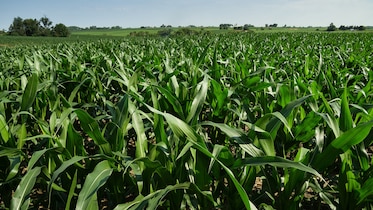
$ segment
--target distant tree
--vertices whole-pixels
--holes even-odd
[[[337,27],[332,23],[328,26],[327,31],[336,31],[337,29]]]
[[[346,26],[342,25],[337,29],[342,30],[348,30],[348,28]]]
[[[40,27],[40,35],[43,36],[50,36],[51,33],[52,21],[51,21],[46,16],[42,17],[39,21],[41,26]]]
[[[365,26],[358,26],[357,29],[358,30],[362,31],[367,29],[366,28]]]
[[[276,23],[269,25],[269,27],[274,27],[275,28],[279,25]]]
[[[34,19],[27,19],[23,20],[23,23],[26,36],[34,36],[39,35],[39,31],[40,25],[38,20]]]
[[[70,35],[70,31],[68,29],[64,24],[60,23],[59,24],[55,24],[57,25],[53,28],[52,34],[53,32],[53,36],[62,37],[68,37]]]
[[[237,30],[243,30],[243,27],[241,26],[234,26],[234,28],[232,29]]]
[[[47,17],[45,16],[41,18],[40,19],[40,23],[42,24],[41,26],[46,29],[50,29],[52,25],[52,21],[49,21],[51,20]]]
[[[19,17],[15,17],[17,18],[14,18],[13,22],[10,26],[9,28],[9,32],[7,32],[11,35],[25,35],[25,30],[23,22],[23,19]]]
[[[250,30],[248,29],[254,27],[254,25],[250,24],[246,24],[243,26],[243,30]]]
[[[234,25],[230,24],[220,24],[219,28],[222,29],[228,29]]]

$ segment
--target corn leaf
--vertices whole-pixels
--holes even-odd
[[[187,117],[186,120],[188,123],[192,121],[192,119],[196,120],[198,117],[202,109],[202,107],[205,102],[207,94],[209,81],[207,76],[205,76],[203,80],[197,85],[195,98],[193,100]]]
[[[10,209],[13,210],[27,209],[28,207],[28,197],[30,193],[33,188],[37,178],[41,171],[41,167],[35,167],[27,172],[23,178],[22,178],[20,183],[19,183],[11,201],[11,204]],[[24,207],[24,205],[26,201],[26,205]]]
[[[71,183],[70,189],[68,195],[67,201],[65,206],[65,210],[69,210],[70,208],[71,202],[74,195],[75,189],[77,185],[77,180],[78,176],[77,171],[78,173],[77,169],[74,174],[74,176]]]
[[[33,73],[31,77],[29,78],[24,92],[22,96],[21,109],[21,111],[27,111],[32,105],[35,99],[37,91],[38,83],[38,77],[37,73]]]
[[[192,143],[197,149],[208,157],[216,160],[219,164],[226,172],[230,178],[233,182],[240,196],[242,201],[247,209],[257,209],[251,202],[245,190],[236,178],[232,171],[219,160],[215,157],[212,154],[207,148],[205,144],[201,138],[191,127],[181,120],[167,113],[162,113],[147,105],[148,109],[158,114],[163,115],[173,131],[175,133],[179,136],[185,135],[190,143]]]
[[[323,177],[314,169],[299,162],[297,162],[286,159],[276,156],[274,157],[270,156],[266,156],[264,157],[257,157],[247,158],[240,160],[236,161],[235,165],[233,166],[237,167],[241,167],[242,165],[259,166],[270,165],[274,167],[289,168],[293,168],[306,172],[310,173],[321,178]]]
[[[328,166],[334,162],[338,155],[343,153],[349,149],[354,145],[358,144],[364,140],[368,135],[370,132],[373,125],[373,121],[372,121],[362,124],[359,125],[354,128],[350,129],[331,142],[322,153],[317,156],[313,166],[319,170],[323,170]]]
[[[341,105],[340,122],[340,130],[344,132],[352,128],[353,128],[353,121],[351,113],[349,106],[347,95],[348,94],[347,89],[346,87],[342,96]]]
[[[8,133],[9,128],[3,115],[0,114],[0,133],[1,137],[5,144],[6,143],[7,143],[9,139],[9,131]]]
[[[86,112],[84,110],[77,109],[75,112],[81,122],[81,126],[83,129],[94,141],[103,151],[105,154],[109,154],[111,152],[111,148],[109,143],[105,139],[100,131],[98,123]]]
[[[92,198],[94,198],[99,188],[103,186],[112,173],[113,170],[107,160],[104,160],[97,164],[93,171],[89,174],[88,175],[85,181],[81,191],[79,194],[77,202],[76,207],[77,210],[83,210],[87,209],[91,202]]]

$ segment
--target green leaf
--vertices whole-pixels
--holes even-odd
[[[94,170],[89,174],[88,175],[85,181],[81,191],[79,194],[76,207],[77,210],[86,210],[89,205],[91,201],[91,200],[95,195],[99,189],[101,187],[105,184],[107,180],[111,175],[113,170],[107,160],[104,160],[97,164]]]
[[[344,153],[354,145],[358,144],[364,140],[368,135],[370,132],[373,125],[373,121],[372,121],[359,125],[354,128],[350,129],[331,142],[322,153],[317,156],[315,161],[314,163],[314,167],[320,169],[318,170],[323,170],[328,166],[334,162],[338,155]]]
[[[242,129],[234,128],[231,127],[226,124],[221,123],[217,123],[209,121],[208,121],[200,123],[202,126],[206,125],[216,127],[220,129],[223,132],[230,138],[239,138],[243,136],[244,134],[243,130]]]
[[[271,113],[271,114],[279,119],[284,125],[287,129],[293,138],[294,136],[292,133],[291,128],[285,117],[279,112],[275,112]]]
[[[22,96],[21,109],[21,111],[25,111],[29,109],[32,105],[35,99],[37,91],[38,81],[38,77],[37,73],[33,73],[31,77],[29,79],[24,92]]]
[[[164,88],[159,86],[155,86],[158,90],[167,100],[172,106],[174,110],[179,116],[182,120],[183,119],[185,118],[184,113],[182,107],[182,106],[179,101],[177,97],[176,97],[168,90]]]
[[[211,82],[213,89],[213,93],[216,99],[217,103],[217,105],[214,111],[215,116],[216,115],[219,115],[223,107],[228,96],[228,90],[223,87],[223,91],[221,85],[217,81],[213,80],[211,80]]]
[[[22,154],[22,150],[16,148],[12,148],[1,146],[0,147],[0,157],[12,157],[21,156]]]
[[[19,171],[19,167],[21,164],[21,162],[23,158],[20,157],[22,156],[18,156],[16,157],[8,157],[9,163],[10,163],[8,169],[10,169],[10,170],[6,178],[6,181],[8,181],[12,179],[18,175]]]
[[[175,135],[180,136],[185,135],[188,141],[193,144],[195,148],[210,158],[214,158],[216,162],[218,162],[221,167],[226,171],[230,178],[233,182],[240,196],[242,201],[247,209],[256,209],[254,205],[251,202],[245,190],[236,178],[231,170],[222,163],[222,162],[212,155],[212,153],[208,150],[206,145],[203,140],[191,127],[181,120],[168,113],[163,113],[145,104],[151,111],[158,114],[163,115],[170,126]]]
[[[202,81],[197,85],[195,98],[194,98],[190,107],[189,113],[187,117],[186,122],[190,123],[192,120],[193,118],[194,120],[198,119],[198,117],[202,109],[203,104],[204,104],[206,99],[209,81],[208,77],[206,76],[205,76],[203,81]]]
[[[71,106],[72,106],[74,98],[76,97],[76,95],[78,92],[81,86],[88,80],[90,80],[90,78],[87,78],[85,79],[76,86],[71,93],[68,99],[68,101],[70,105]]]
[[[190,185],[190,183],[178,183],[180,184],[170,185],[163,189],[154,192],[144,197],[141,196],[136,199],[135,200],[135,201],[124,204],[120,204],[116,206],[115,210],[128,210],[147,209],[151,210],[156,209],[160,205],[162,200],[169,192],[177,190],[185,190],[189,189]]]
[[[33,188],[37,178],[41,171],[41,167],[35,167],[26,173],[24,177],[22,178],[20,183],[19,183],[11,201],[11,204],[10,209],[13,210],[27,209],[28,208],[28,204],[24,205],[27,200],[30,193]]]
[[[132,114],[132,124],[134,129],[136,133],[137,138],[136,143],[136,158],[145,157],[148,152],[148,144],[147,137],[145,133],[144,124],[142,119],[138,110],[136,110],[135,105],[132,103],[130,103],[130,111]]]
[[[64,161],[60,167],[56,170],[55,170],[49,183],[48,192],[49,190],[49,207],[51,203],[52,193],[52,186],[57,178],[58,178],[58,176],[70,166],[77,163],[82,160],[88,157],[75,156],[70,159],[66,161]]]
[[[103,151],[106,155],[111,153],[111,149],[110,145],[103,136],[101,132],[100,131],[98,123],[86,112],[84,110],[78,109],[74,111],[77,115],[79,120],[81,121],[81,124],[80,124],[83,129],[94,141]]]
[[[245,81],[245,87],[250,88],[257,85],[261,83],[260,80],[261,82],[261,78],[260,76],[256,76],[254,77],[250,77],[250,80],[248,77]]]
[[[258,166],[270,165],[274,167],[289,168],[293,168],[306,172],[310,173],[321,178],[323,177],[314,169],[303,164],[299,162],[296,162],[276,156],[266,156],[264,157],[257,157],[247,158],[240,160],[237,161],[234,166],[237,167],[242,167],[243,165]]]
[[[351,113],[349,107],[349,105],[347,97],[348,91],[347,93],[347,88],[345,88],[344,91],[341,102],[341,106],[340,121],[340,130],[344,132],[352,128],[353,128],[353,121]]]
[[[8,133],[9,128],[8,127],[5,119],[3,115],[0,114],[0,133],[2,140],[3,138],[4,143],[7,143],[9,139],[9,131]]]
[[[225,124],[220,123],[216,123],[208,121],[206,122],[201,123],[201,125],[208,125],[213,126],[218,128],[223,132],[230,138],[234,140],[245,152],[252,156],[263,156],[264,152],[256,147],[251,143],[249,141],[248,137],[246,137],[244,133],[241,129],[235,128],[233,128]],[[270,134],[264,130],[259,127],[247,122],[241,122],[244,124],[250,127],[249,128],[249,129],[262,134],[267,137],[270,138]]]
[[[70,209],[70,205],[73,197],[74,195],[75,189],[77,185],[77,176],[78,178],[77,171],[78,173],[77,169],[74,174],[74,176],[72,180],[68,196],[67,201],[65,206],[65,210],[69,210]]]
[[[360,204],[364,202],[368,202],[367,198],[373,196],[373,190],[372,192],[373,186],[373,178],[369,178],[369,179],[365,181],[361,188],[361,189],[358,190],[359,196],[358,200],[358,204]]]
[[[263,138],[259,140],[261,145],[262,146],[265,153],[270,156],[275,156],[276,154],[275,148],[274,146],[274,142],[276,138],[278,129],[280,128],[282,122],[290,132],[290,127],[287,122],[286,119],[290,115],[294,108],[298,107],[299,106],[307,100],[311,95],[308,95],[301,98],[295,100],[291,102],[287,105],[278,113],[273,113],[269,115],[275,116],[268,123],[266,127],[266,131],[267,131],[271,134],[271,138]],[[261,117],[265,119],[268,115]]]
[[[128,96],[124,95],[118,103],[114,106],[109,106],[110,112],[111,110],[112,120],[112,124],[109,124],[107,134],[107,138],[114,151],[122,151],[124,147],[125,144],[124,137],[127,132],[127,127],[130,120],[129,115],[129,103]]]
[[[299,106],[307,100],[311,95],[308,95],[301,98],[295,100],[291,102],[283,108],[280,112],[283,117],[284,118],[286,119],[291,113],[293,110],[295,108]],[[276,134],[279,127],[280,127],[282,120],[281,121],[282,117],[280,119],[277,115],[276,118],[272,118],[271,120],[268,124],[266,128],[266,130],[272,134],[272,137],[275,137],[275,133]]]
[[[34,153],[29,161],[28,165],[28,169],[32,169],[37,161],[47,152],[56,148],[48,148],[50,149],[45,149],[38,151],[34,152]]]
[[[17,133],[18,140],[17,145],[17,149],[22,149],[24,144],[25,144],[26,141],[25,141],[27,134],[26,125],[24,122],[19,129]]]

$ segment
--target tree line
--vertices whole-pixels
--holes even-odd
[[[23,19],[19,17],[14,18],[13,22],[10,26],[9,28],[8,35],[23,36],[47,36],[64,37],[68,37],[70,34],[69,30],[64,24],[60,23],[53,26],[53,25],[52,21],[48,18],[44,16],[38,20],[29,18],[27,19]]]
[[[338,28],[332,23],[328,26],[327,31],[336,31],[337,29],[342,31],[349,30],[355,30],[362,31],[366,29],[366,27],[364,26],[346,26],[342,25]]]

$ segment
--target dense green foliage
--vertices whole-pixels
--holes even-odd
[[[61,23],[57,24],[54,26],[52,26],[52,22],[48,18],[44,16],[44,17],[40,18],[40,20],[34,19],[28,18],[30,19],[23,19],[19,17],[14,18],[13,23],[10,25],[8,33],[9,35],[18,36],[46,36],[63,37],[67,37],[71,34],[69,30],[65,25]]]
[[[2,207],[17,209],[48,207],[52,209],[97,209],[101,208],[118,209],[274,209],[353,209],[372,208],[373,169],[371,156],[373,116],[372,59],[373,39],[371,34],[282,33],[264,34],[249,33],[168,38],[141,38],[63,43],[59,44],[5,48],[0,49],[0,196]]]

